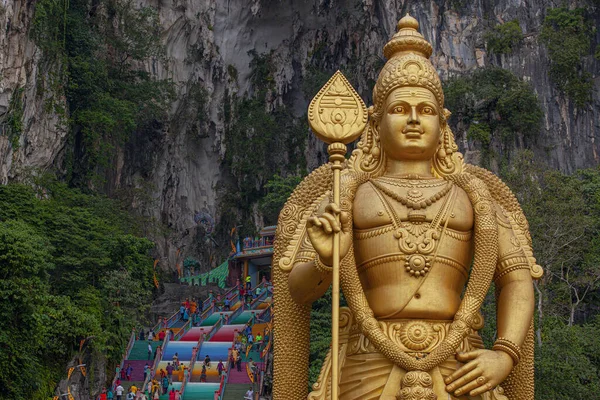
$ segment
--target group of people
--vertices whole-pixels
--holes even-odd
[[[115,390],[103,388],[99,397],[99,400],[135,400],[136,396],[139,389],[135,385],[131,385],[127,391],[127,393],[124,398],[123,396],[125,393],[125,389],[120,382],[116,384]],[[144,396],[139,399],[142,400],[149,400]]]
[[[173,361],[169,363],[154,376],[154,370],[147,362],[144,368],[144,382],[148,375],[152,377],[145,391],[140,391],[138,399],[143,400],[155,400],[168,393],[169,400],[179,400],[181,394],[172,386],[173,380],[173,374],[177,374],[178,380],[183,381],[189,372],[188,367],[179,363],[178,354],[174,354]],[[98,400],[134,400],[138,394],[139,388],[132,384],[127,390],[120,384],[122,380],[130,381],[134,369],[130,364],[123,368],[116,366],[116,379],[114,389],[103,389]],[[249,346],[258,346],[269,339],[267,335],[263,336],[259,333],[254,337],[251,329],[248,325],[235,342],[233,350],[230,355],[229,368],[237,367],[238,371],[241,371],[242,353]],[[167,318],[162,317],[160,321],[160,330],[156,335],[152,329],[147,331],[140,329],[138,336],[139,340],[148,340],[148,360],[153,360],[156,355],[156,348],[152,345],[153,341],[163,341],[168,334],[173,339],[173,331],[169,329]],[[179,317],[184,321],[188,321],[191,317],[193,326],[199,326],[204,304],[197,299],[186,298],[181,304],[179,310]],[[250,304],[253,300],[261,295],[263,290],[269,290],[263,285],[259,285],[252,291],[251,276],[247,276],[237,282],[240,301]],[[209,296],[209,302],[215,309],[229,311],[233,301],[226,296],[222,299],[220,294],[214,294],[211,289]],[[207,370],[211,368],[211,361],[207,354],[201,369],[200,382],[206,382]],[[221,359],[216,367],[219,376],[226,372],[225,365]],[[253,372],[256,373],[258,368],[250,358],[248,362]],[[263,283],[267,282],[263,276]]]

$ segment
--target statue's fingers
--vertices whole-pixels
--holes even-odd
[[[338,204],[334,203],[330,203],[326,206],[325,211],[331,213],[335,215],[340,213],[341,211],[341,210]]]
[[[321,222],[318,217],[314,216],[311,216],[307,221],[308,228],[309,227],[313,226],[320,227],[322,226]]]
[[[321,215],[321,219],[325,219],[329,224],[333,232],[339,232],[340,230],[340,225],[338,221],[336,219],[334,215],[328,213],[324,213],[326,214]]]
[[[474,397],[489,391],[492,390],[495,385],[493,385],[489,382],[486,383],[473,390],[468,394],[473,397]]]
[[[472,351],[462,353],[458,353],[456,356],[457,360],[461,361],[462,362],[467,362],[476,358],[481,354],[482,350],[477,349]]]
[[[451,383],[453,382],[459,378],[473,370],[477,367],[477,363],[466,363],[468,364],[464,365],[445,379],[446,384],[448,384],[448,390],[453,390],[459,386],[457,383]]]
[[[478,369],[475,370],[459,379],[468,379],[468,382],[461,387],[457,389],[454,393],[458,396],[471,391],[485,384],[487,380],[481,375],[481,371]]]
[[[321,225],[323,231],[327,233],[332,233],[332,227],[328,220],[323,215],[319,218]]]

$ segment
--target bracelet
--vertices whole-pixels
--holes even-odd
[[[519,346],[513,342],[503,337],[497,339],[492,348],[494,350],[502,351],[510,356],[513,360],[515,367],[519,363],[521,356],[521,350]]]
[[[315,258],[315,265],[317,269],[321,272],[325,272],[329,273],[333,271],[333,268],[323,263],[318,255]]]

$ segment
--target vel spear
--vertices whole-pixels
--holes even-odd
[[[355,90],[342,73],[338,70],[320,90],[310,103],[308,110],[308,121],[311,129],[318,138],[328,144],[329,160],[333,174],[333,203],[340,208],[340,176],[347,150],[347,144],[357,139],[366,127],[368,115],[366,106]],[[340,232],[334,232],[333,236],[332,295],[332,305],[331,380],[331,399],[338,400],[339,376],[339,308],[340,284],[339,280],[340,258]],[[340,216],[338,212],[335,217],[338,224],[340,224]]]

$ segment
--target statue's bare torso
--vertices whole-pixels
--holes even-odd
[[[394,199],[382,193],[372,183],[365,183],[358,189],[353,206],[354,244],[355,254],[360,277],[370,305],[378,318],[413,318],[447,320],[453,318],[458,308],[470,265],[472,250],[473,209],[466,194],[462,189],[455,187],[456,192],[455,196],[447,195],[451,212],[447,216],[447,227],[444,231],[445,220],[440,228],[444,233],[438,241],[438,247],[434,262],[425,276],[416,277],[405,271],[403,254],[398,245],[398,240],[394,235],[392,223],[394,216],[402,222],[412,224],[407,220],[410,209]],[[443,198],[423,210],[419,210],[426,215],[424,225],[429,224],[440,211],[447,199]],[[385,187],[403,197],[407,197],[407,193],[410,188],[384,184]],[[440,191],[440,187],[424,187],[420,189],[426,199]],[[381,260],[387,256],[388,262],[369,262],[369,260]],[[423,180],[421,184],[437,181]],[[409,181],[401,179],[400,184]],[[392,207],[392,216],[388,209]],[[444,263],[438,260],[449,260]]]

